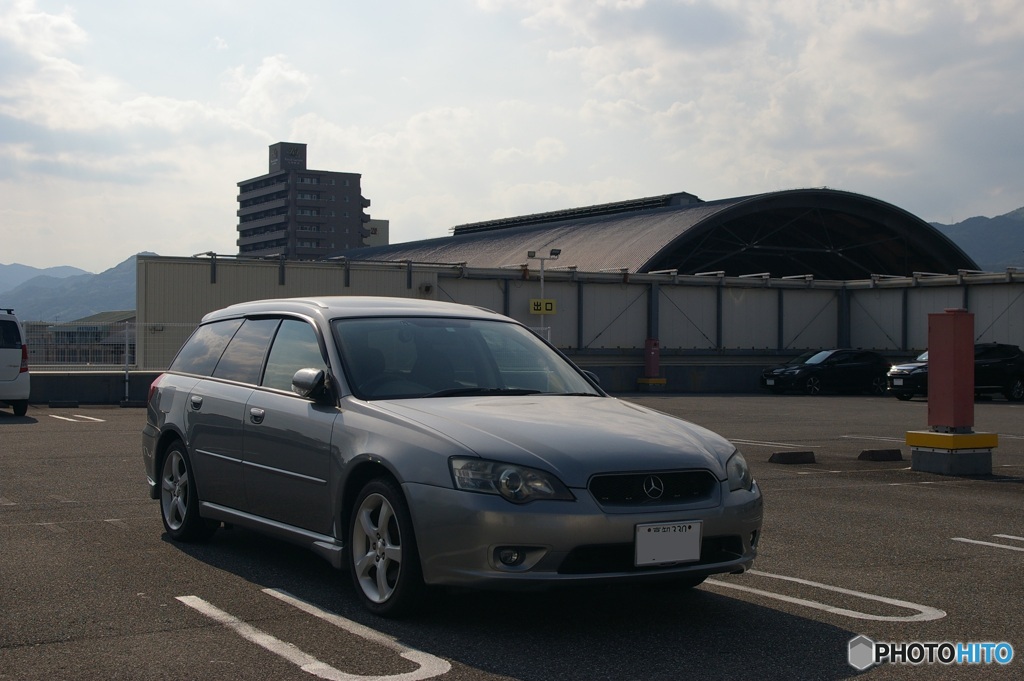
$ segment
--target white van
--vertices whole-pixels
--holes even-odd
[[[28,367],[28,352],[23,329],[12,308],[0,308],[0,404],[10,405],[13,409],[15,416],[24,416],[27,412],[30,389],[30,377]]]

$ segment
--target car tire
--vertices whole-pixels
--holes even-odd
[[[805,393],[809,395],[820,395],[822,388],[822,384],[821,379],[817,376],[810,376],[805,379],[803,388]]]
[[[870,388],[871,395],[881,396],[886,394],[888,388],[887,383],[887,378],[883,375],[879,376],[875,376],[872,380]]]
[[[912,399],[914,393],[904,392],[898,392],[894,394],[898,400],[903,401],[908,401]]]
[[[23,417],[27,414],[28,406],[28,400],[19,400],[11,402],[12,406],[14,415],[18,417]]]
[[[200,500],[198,496],[195,476],[186,449],[180,441],[171,445],[165,453],[161,469],[160,489],[161,515],[166,532],[174,540],[184,542],[196,542],[208,539],[216,530],[219,524],[201,517],[199,512]]]
[[[1024,377],[1019,376],[1012,379],[1004,394],[1007,400],[1014,402],[1024,400]]]
[[[404,497],[396,484],[385,478],[377,478],[366,484],[358,494],[351,516],[349,532],[349,568],[356,592],[363,604],[370,612],[383,617],[400,617],[411,613],[421,604],[425,589],[410,513]]]

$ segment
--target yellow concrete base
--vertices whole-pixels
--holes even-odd
[[[906,444],[911,447],[911,469],[916,471],[946,475],[975,476],[992,474],[992,449],[998,446],[998,435],[993,433],[943,433],[931,431],[908,431],[906,435]]]
[[[931,431],[907,431],[906,436],[906,444],[913,448],[923,448],[955,451],[960,450],[967,450],[990,449],[998,446],[998,433],[943,433]]]
[[[642,378],[637,378],[637,390],[641,392],[653,392],[664,391],[667,386],[667,379],[663,378]]]

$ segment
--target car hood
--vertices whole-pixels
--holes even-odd
[[[770,367],[764,370],[764,374],[779,374],[789,370],[804,370],[820,366],[815,364],[806,364],[802,363],[800,364],[781,364]]]
[[[481,457],[545,469],[554,473],[569,487],[585,487],[590,476],[597,473],[696,468],[708,469],[719,479],[726,479],[725,463],[735,448],[721,436],[686,421],[613,398],[577,396],[533,395],[525,396],[460,397],[375,401],[375,406],[441,434]]]
[[[894,365],[890,368],[890,372],[905,372],[909,373],[915,369],[922,367],[927,367],[927,363],[923,362],[912,362],[914,363],[909,363]]]

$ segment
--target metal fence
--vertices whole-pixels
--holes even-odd
[[[164,370],[197,324],[157,324],[137,325],[134,321],[109,323],[96,323],[26,322],[25,327],[30,370],[41,371],[109,372],[114,371],[159,371]]]

